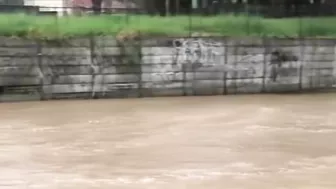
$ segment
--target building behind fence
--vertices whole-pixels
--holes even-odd
[[[103,9],[105,13],[127,13],[131,14],[138,13],[156,15],[189,15],[193,14],[204,15],[229,14],[243,14],[256,15],[268,17],[280,17],[303,16],[331,16],[336,15],[336,1],[332,0],[247,0],[135,0],[104,0]],[[80,13],[86,13],[91,11],[92,5],[91,0],[0,0],[0,11],[3,12],[18,12],[17,11],[29,13],[53,13],[61,16],[64,15]]]

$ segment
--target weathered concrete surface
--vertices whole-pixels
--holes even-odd
[[[170,39],[170,43],[165,39],[147,42],[147,47],[142,48],[143,52],[142,67],[144,72],[151,69],[153,73],[152,82],[154,86],[161,86],[158,88],[168,88],[180,82],[181,78],[184,72],[184,86],[191,89],[196,94],[200,93],[215,94],[246,93],[298,91],[303,89],[332,88],[335,80],[334,76],[335,58],[335,45],[334,41],[326,40],[308,40],[261,39],[242,38],[236,39],[232,38],[228,39],[204,38],[184,38],[180,39]]]
[[[214,95],[271,92],[289,92],[324,89],[332,89],[335,84],[336,68],[336,46],[334,40],[308,39],[301,40],[295,39],[222,38],[172,38],[144,39],[140,41],[130,41],[119,43],[112,37],[97,37],[88,39],[75,39],[61,43],[44,43],[19,39],[3,38],[0,42],[0,100],[4,101],[11,100],[81,98],[120,98],[124,97],[200,95]]]

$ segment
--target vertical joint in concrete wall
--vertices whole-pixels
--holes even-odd
[[[304,60],[299,60],[300,65],[299,66],[299,75],[298,90],[300,91],[302,90],[303,70],[303,61]],[[304,39],[300,38],[300,55],[301,59],[303,59],[305,53],[304,50],[305,52],[304,47]]]
[[[267,71],[267,62],[266,57],[269,52],[268,53],[269,49],[268,51],[269,47],[269,44],[266,37],[264,36],[263,35],[262,42],[264,50],[263,55],[263,66],[262,83],[262,92],[266,92],[266,87]]]
[[[96,98],[96,92],[95,94],[96,88],[96,74],[100,72],[99,65],[98,66],[95,62],[96,57],[95,50],[95,41],[94,36],[90,36],[89,38],[90,52],[90,58],[91,72],[92,76],[91,89],[91,98]]]
[[[333,69],[333,73],[332,71],[333,74],[332,83],[332,88],[336,87],[336,47],[335,40],[333,45],[334,47],[334,54],[333,67],[332,65]]]
[[[126,65],[121,67],[123,69],[119,69],[116,66],[118,72],[122,73],[126,71],[124,69],[126,69],[137,70],[131,74],[135,74],[138,79],[138,84],[137,82],[139,93],[139,97],[142,97],[142,68],[142,42],[141,37],[137,36],[139,37],[133,39],[117,40],[117,44],[119,49],[120,49],[120,55],[122,58],[122,62]]]
[[[224,45],[223,46],[224,50],[223,48],[224,52],[224,61],[225,67],[227,67],[228,61],[228,47],[226,38],[224,38],[223,41]],[[225,69],[223,75],[224,73],[223,78],[223,95],[227,95],[227,69]]]
[[[42,44],[40,40],[36,40],[36,52],[37,64],[40,80],[40,87],[39,91],[40,95],[40,100],[45,100],[44,87],[44,78],[46,77],[44,77],[42,61]]]
[[[142,56],[143,58],[142,51],[143,42],[142,44],[142,38],[140,35],[139,40],[138,45],[139,43],[138,49],[138,53],[139,61],[138,63],[140,66],[138,74],[138,97],[143,97],[142,84]]]

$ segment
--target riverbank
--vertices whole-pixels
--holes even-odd
[[[197,33],[215,36],[257,36],[280,37],[296,37],[300,36],[307,37],[336,37],[336,25],[331,24],[336,21],[336,17],[308,18],[269,19],[260,17],[244,16],[222,15],[210,17],[193,16],[159,17],[153,17],[141,15],[112,15],[69,17],[37,16],[18,14],[16,15],[0,14],[0,36],[10,36],[42,38],[58,38],[81,37],[91,35],[109,35],[116,36],[122,33],[136,32],[148,36],[188,36],[192,33]]]

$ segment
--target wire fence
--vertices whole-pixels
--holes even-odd
[[[255,15],[273,18],[296,17],[315,16],[336,16],[336,1],[330,0],[303,0],[281,1],[271,1],[271,3],[266,0],[260,2],[259,4],[257,0],[252,1],[250,0],[189,0],[137,0],[143,3],[137,3],[132,0],[108,0],[110,1],[119,3],[110,3],[110,5],[106,6],[102,3],[102,13],[119,13],[121,12],[131,14],[143,14],[167,16],[168,15],[201,15],[236,14]],[[56,5],[49,0],[40,1],[44,4],[51,4],[47,6],[24,5],[24,0],[0,0],[0,13],[17,12],[33,13],[37,14],[47,12],[74,12],[80,9],[88,13],[93,10],[93,6],[90,0],[81,0],[63,1],[71,3],[61,3],[62,6],[53,6]],[[193,4],[193,1],[202,3]]]

